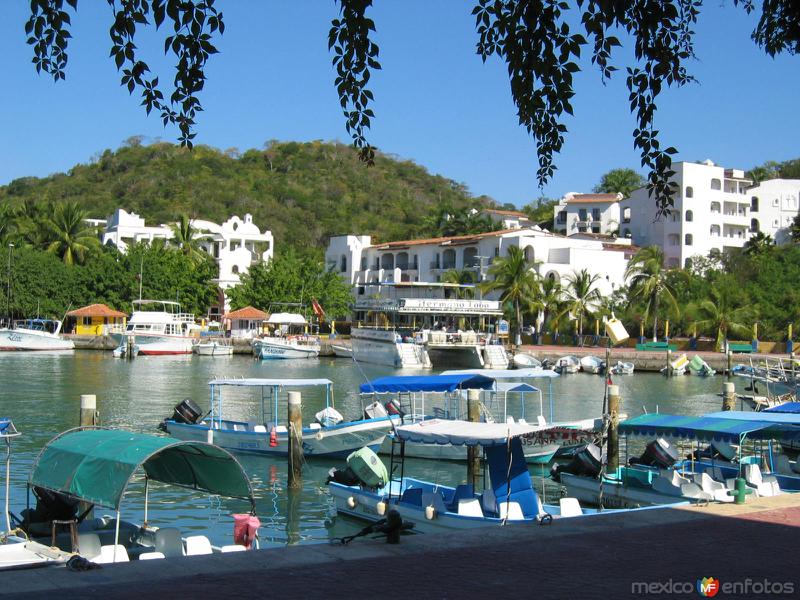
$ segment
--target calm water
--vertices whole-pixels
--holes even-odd
[[[81,351],[55,354],[0,353],[0,416],[10,416],[23,435],[15,440],[12,464],[11,511],[18,513],[26,504],[25,481],[38,451],[54,435],[77,425],[81,394],[96,394],[102,424],[155,434],[157,426],[180,400],[190,396],[206,411],[208,407],[208,381],[216,377],[276,377],[283,378],[320,377],[333,380],[337,409],[350,419],[362,411],[357,386],[367,378],[401,373],[388,367],[355,364],[344,359],[322,358],[317,360],[260,362],[243,355],[221,358],[199,357],[139,357],[130,362],[113,358],[110,353]],[[361,525],[347,519],[336,519],[324,482],[327,470],[343,461],[315,459],[306,464],[303,491],[290,497],[286,490],[286,460],[240,455],[240,459],[253,482],[261,524],[262,547],[271,544],[322,542],[357,530]],[[614,377],[620,387],[623,411],[632,416],[643,411],[688,414],[699,414],[720,409],[723,377],[704,378],[689,376],[666,379],[656,373]],[[214,543],[231,543],[232,521],[229,514],[248,510],[245,502],[214,498],[162,486],[151,492],[150,521],[157,526],[176,525],[183,530],[207,534]],[[578,419],[600,415],[605,381],[599,375],[575,374],[552,380],[553,414],[556,420]],[[459,484],[465,476],[464,465],[408,460],[406,474],[445,484]],[[141,480],[132,483],[122,505],[123,518],[141,522],[143,515],[143,485]],[[257,403],[242,399],[225,403],[226,417],[249,419],[255,416]],[[324,404],[324,395],[303,393],[304,421],[309,421]],[[545,415],[549,417],[548,383],[541,381],[545,394]],[[527,416],[538,414],[534,402],[528,402]],[[531,466],[533,475],[541,475],[541,469]]]

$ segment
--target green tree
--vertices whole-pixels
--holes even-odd
[[[603,175],[599,184],[594,187],[593,191],[596,193],[621,193],[625,199],[636,189],[643,187],[647,184],[646,180],[638,173],[632,169],[628,168],[618,168],[609,171]]]
[[[759,231],[750,237],[743,247],[744,254],[749,255],[757,255],[769,253],[774,246],[774,241],[771,236]]]
[[[193,226],[191,221],[186,214],[180,214],[178,221],[170,226],[173,234],[172,242],[177,246],[181,253],[185,255],[191,262],[195,264],[204,260],[207,255],[200,247],[197,230]]]
[[[554,207],[558,204],[558,200],[541,197],[522,208],[522,212],[526,214],[533,223],[545,228],[552,229],[553,221]]]
[[[45,222],[46,232],[46,238],[49,242],[47,246],[47,251],[60,257],[66,265],[70,266],[76,263],[82,264],[86,258],[87,253],[99,246],[99,241],[94,230],[86,222],[87,214],[76,202],[66,202],[57,205],[51,217]]]
[[[564,291],[565,304],[562,310],[564,314],[570,314],[577,322],[579,335],[583,336],[583,323],[590,318],[593,312],[600,304],[602,297],[595,285],[600,278],[599,274],[590,274],[586,268],[580,271],[571,273],[566,277],[567,285]]]
[[[543,319],[541,326],[542,333],[546,332],[555,333],[560,331],[562,321],[565,314],[563,310],[564,304],[564,292],[560,279],[556,277],[544,277],[541,283],[541,296],[540,300]]]
[[[476,272],[464,269],[462,270],[453,269],[445,272],[441,278],[441,282],[460,285],[472,285],[476,284]],[[475,288],[456,288],[456,297],[462,299],[467,299],[474,298]]]
[[[792,222],[789,229],[790,236],[793,243],[798,244],[800,243],[800,214],[798,214],[793,217]]]
[[[687,308],[687,312],[693,317],[699,330],[716,334],[716,340],[715,349],[721,351],[729,334],[739,335],[744,337],[750,335],[752,324],[755,320],[756,313],[750,306],[737,304],[728,285],[719,285],[709,289],[707,298],[691,305]]]
[[[629,284],[629,302],[640,302],[643,307],[643,318],[645,323],[652,318],[653,322],[653,341],[657,340],[659,305],[663,303],[675,314],[679,313],[674,290],[667,277],[667,270],[664,265],[664,252],[659,246],[649,246],[639,250],[630,261],[624,275]]]
[[[509,246],[507,256],[496,258],[488,271],[488,275],[494,278],[480,284],[484,293],[496,290],[500,292],[500,300],[504,303],[511,303],[513,307],[513,322],[516,332],[516,343],[520,345],[523,325],[522,309],[535,303],[539,295],[539,285],[538,276],[532,269],[532,265],[526,258],[522,250],[516,246]]]

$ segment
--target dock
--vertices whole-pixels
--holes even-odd
[[[345,546],[325,544],[282,547],[250,552],[126,563],[86,572],[72,572],[60,567],[3,572],[3,593],[28,598],[140,598],[144,592],[150,597],[199,598],[206,597],[264,598],[328,598],[351,597],[412,598],[495,598],[501,593],[520,598],[620,598],[653,594],[697,597],[697,581],[709,576],[732,588],[733,593],[720,593],[720,598],[761,596],[765,584],[779,597],[796,595],[800,581],[797,569],[796,540],[800,525],[800,494],[788,494],[750,500],[745,505],[721,504],[650,509],[621,514],[608,513],[598,517],[556,520],[550,526],[510,525],[449,534],[403,536],[398,546],[362,537]]]

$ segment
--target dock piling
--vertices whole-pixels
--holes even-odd
[[[480,448],[477,446],[469,446],[467,449],[468,455],[467,459],[468,467],[468,482],[472,485],[474,490],[482,490],[481,480]],[[468,421],[477,423],[480,419],[480,390],[473,389],[468,390],[467,409]]]
[[[735,384],[732,382],[725,382],[723,385],[723,402],[722,411],[731,411],[735,409]]]
[[[607,471],[615,471],[619,465],[619,449],[618,426],[619,408],[621,399],[618,385],[614,384],[608,386],[609,429],[608,429],[607,452]]]
[[[92,394],[82,394],[80,397],[80,408],[79,425],[82,427],[89,427],[98,425],[99,421],[99,414],[96,408],[96,395]]]
[[[301,393],[296,391],[288,391],[288,488],[298,488],[302,487],[302,414]]]

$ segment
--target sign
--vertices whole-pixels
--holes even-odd
[[[500,314],[500,303],[497,301],[466,299],[436,299],[406,298],[400,300],[400,312],[405,313],[444,314]]]
[[[398,301],[393,299],[365,299],[361,300],[357,300],[355,306],[355,310],[380,311],[396,312],[398,308]]]
[[[508,336],[509,332],[509,323],[506,319],[502,319],[498,322],[497,329],[497,334],[501,336]]]

